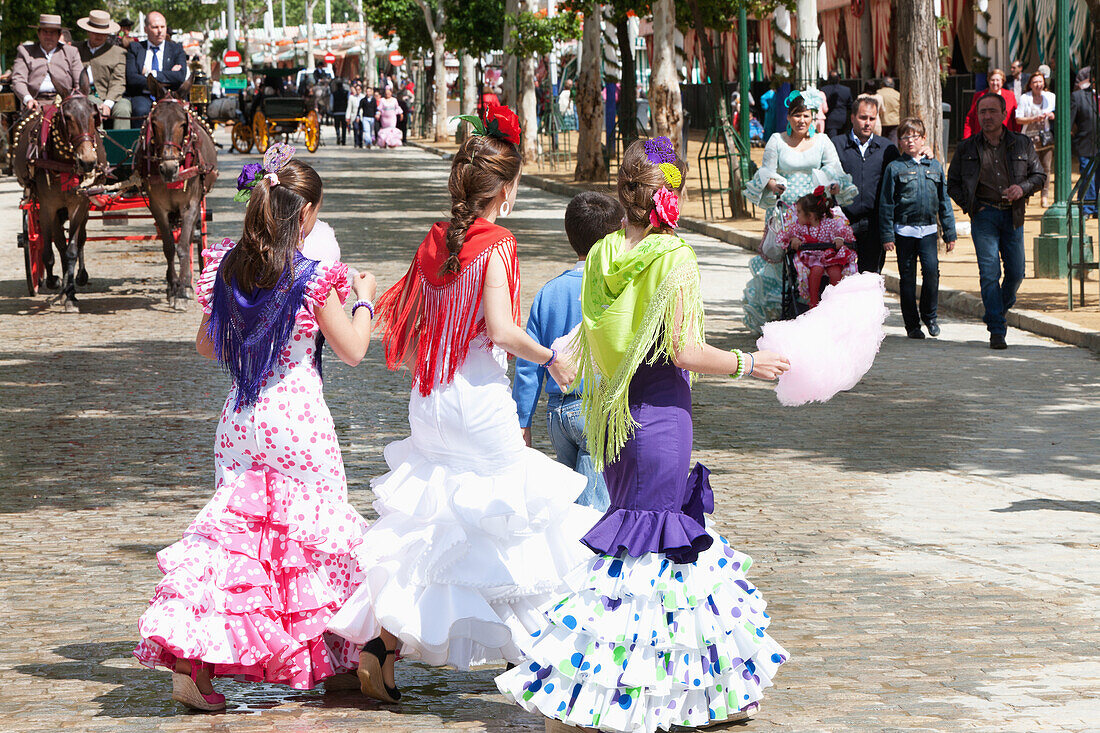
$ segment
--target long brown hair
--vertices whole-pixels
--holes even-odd
[[[453,159],[449,182],[449,190],[451,197],[451,223],[446,235],[447,247],[450,254],[442,266],[441,274],[456,273],[460,270],[459,254],[469,229],[476,218],[480,216],[507,184],[517,179],[521,169],[522,159],[517,147],[508,141],[484,135],[473,135],[468,137]]]
[[[686,182],[688,169],[686,163],[678,157],[673,163],[680,172],[681,176],[680,186],[674,189],[667,182],[659,166],[650,161],[647,155],[644,140],[639,139],[633,142],[624,153],[618,174],[617,193],[620,201],[625,208],[627,221],[636,226],[650,226],[649,214],[654,208],[654,195],[661,187],[666,187],[678,194],[681,193]]]
[[[322,201],[323,191],[321,179],[312,167],[292,158],[277,173],[279,184],[275,186],[261,174],[252,189],[245,215],[243,233],[239,242],[226,257],[223,276],[230,283],[234,277],[240,289],[250,292],[258,288],[274,287],[288,266],[292,266],[301,237],[301,212],[307,204],[318,207]]]

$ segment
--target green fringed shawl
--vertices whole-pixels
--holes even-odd
[[[597,242],[586,259],[582,295],[582,323],[575,350],[580,354],[579,375],[584,381],[583,403],[588,446],[597,470],[615,460],[637,425],[629,411],[629,384],[640,365],[671,358],[688,343],[704,343],[704,316],[696,254],[685,241],[674,235],[653,233],[629,250],[623,229]],[[683,310],[678,343],[673,344],[677,306]]]

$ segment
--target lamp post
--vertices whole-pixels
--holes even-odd
[[[1041,222],[1041,233],[1033,241],[1032,254],[1036,277],[1064,277],[1067,272],[1066,254],[1067,250],[1067,239],[1072,233],[1068,201],[1071,188],[1070,173],[1070,128],[1069,101],[1071,93],[1071,70],[1069,51],[1070,0],[1055,0],[1055,93],[1057,108],[1054,123],[1054,203],[1044,212]]]
[[[750,149],[750,122],[751,110],[749,89],[750,81],[747,22],[747,13],[743,3],[738,10],[738,37],[740,106],[738,132],[745,146],[745,150]],[[742,178],[746,181],[749,168],[747,160],[742,159]]]

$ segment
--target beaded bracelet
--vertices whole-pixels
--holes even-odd
[[[549,359],[544,363],[540,365],[540,368],[548,368],[555,363],[558,354],[555,349],[551,348],[552,353]]]
[[[734,379],[738,379],[745,375],[744,368],[745,364],[744,355],[742,351],[738,349],[731,349],[731,353],[736,356],[738,363],[736,371],[730,375]]]
[[[351,312],[353,318],[357,309],[361,307],[366,307],[372,320],[375,318],[375,311],[373,305],[367,300],[358,300],[353,304]]]

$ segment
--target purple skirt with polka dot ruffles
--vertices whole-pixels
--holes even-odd
[[[650,733],[676,725],[696,727],[724,720],[760,699],[788,653],[765,632],[770,622],[764,599],[744,576],[752,558],[732,549],[723,538],[711,532],[715,543],[692,563],[676,563],[656,552],[637,557],[597,556],[566,578],[571,593],[545,612],[547,624],[523,644],[528,661],[496,678],[499,690],[525,708],[572,725],[608,731]]]

